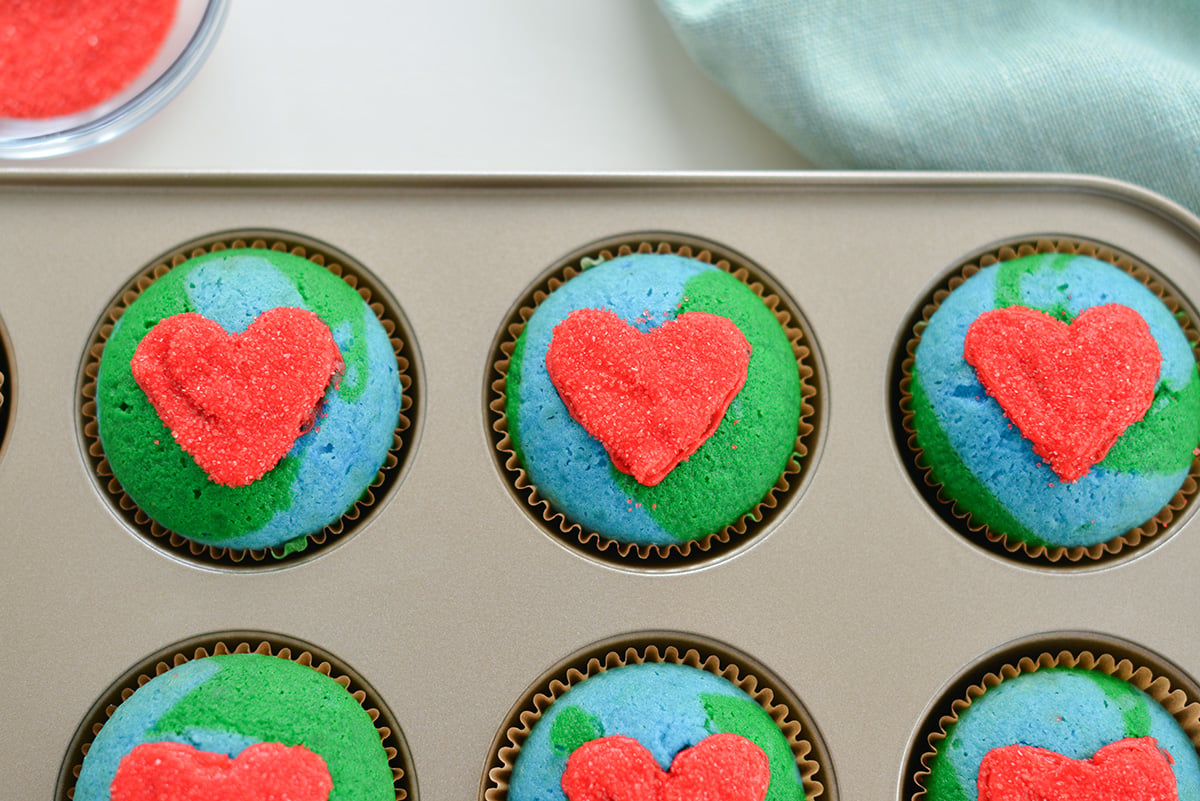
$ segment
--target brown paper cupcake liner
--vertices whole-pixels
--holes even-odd
[[[1200,331],[1196,327],[1197,314],[1167,279],[1136,258],[1102,243],[1077,237],[1049,236],[1014,239],[987,248],[968,258],[932,291],[903,329],[911,335],[902,344],[893,373],[893,410],[898,446],[916,486],[949,525],[970,540],[991,552],[1029,564],[1062,567],[1089,567],[1135,553],[1137,549],[1168,532],[1200,488],[1200,453],[1193,461],[1188,475],[1177,494],[1153,517],[1140,526],[1103,543],[1086,546],[1054,546],[1031,544],[1012,539],[978,522],[947,495],[933,477],[915,437],[910,391],[912,368],[923,331],[942,301],[968,278],[992,264],[1041,253],[1059,253],[1088,256],[1115,265],[1146,285],[1174,315],[1200,362]]]
[[[1053,667],[1077,668],[1100,672],[1122,680],[1145,692],[1171,714],[1194,744],[1200,749],[1200,690],[1192,679],[1172,664],[1128,642],[1100,635],[1078,632],[1065,632],[1038,636],[1018,642],[984,659],[950,687],[934,707],[920,730],[909,757],[904,798],[910,801],[924,801],[926,794],[925,784],[938,748],[965,709],[986,692],[1004,681],[1019,675]]]
[[[541,676],[514,705],[492,743],[489,760],[480,788],[480,801],[506,801],[510,777],[521,748],[536,723],[553,703],[575,684],[606,670],[630,664],[653,663],[671,663],[700,669],[724,678],[748,694],[770,715],[789,743],[802,779],[806,801],[836,801],[838,795],[828,753],[811,718],[799,700],[780,679],[746,655],[715,641],[684,633],[652,631],[614,637],[597,643],[565,659]]]
[[[765,530],[799,497],[811,474],[820,435],[823,378],[818,356],[804,319],[782,288],[749,260],[717,244],[693,237],[665,234],[629,234],[591,244],[567,256],[544,274],[511,310],[493,345],[491,396],[487,409],[497,466],[509,480],[514,496],[549,534],[574,549],[604,562],[644,569],[690,566],[723,558]],[[509,439],[506,412],[506,375],[515,344],[536,306],[560,286],[585,270],[599,263],[635,253],[673,254],[711,264],[737,277],[759,296],[783,327],[799,366],[802,392],[798,431],[793,453],[777,482],[756,505],[731,525],[700,538],[663,545],[644,545],[614,540],[572,521],[543,498],[529,478]]]
[[[5,403],[7,364],[4,354],[4,343],[0,340],[0,452],[2,454],[8,427],[8,421],[11,405]]]
[[[371,517],[371,512],[399,481],[411,451],[405,439],[419,410],[420,383],[416,363],[405,354],[413,351],[414,337],[399,307],[380,282],[350,257],[321,242],[292,233],[251,229],[219,233],[194,240],[162,255],[142,270],[114,297],[90,336],[77,386],[79,430],[90,471],[102,495],[133,531],[156,547],[182,559],[203,565],[245,569],[266,568],[308,559],[343,540]],[[380,319],[395,351],[402,390],[400,417],[385,462],[361,498],[334,523],[305,537],[268,549],[240,549],[192,541],[160,525],[141,510],[113,475],[99,438],[95,396],[97,375],[104,346],[117,320],[147,287],[172,269],[190,259],[212,252],[241,248],[266,249],[302,257],[329,270],[355,289]]]
[[[2,456],[7,439],[9,424],[13,411],[12,395],[13,391],[12,367],[13,363],[10,349],[8,336],[2,321],[0,321],[0,454]]]
[[[121,704],[146,683],[186,662],[215,655],[252,653],[277,656],[311,668],[334,680],[351,694],[369,715],[378,732],[392,771],[397,801],[417,798],[414,772],[409,751],[402,732],[393,715],[374,688],[349,666],[307,642],[275,633],[244,631],[229,631],[195,637],[169,646],[148,657],[121,676],[93,706],[76,731],[61,767],[55,794],[56,801],[69,801],[74,798],[75,783],[81,772],[83,760],[99,732]]]

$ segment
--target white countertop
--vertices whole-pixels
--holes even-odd
[[[234,0],[218,42],[196,78],[167,107],[138,128],[113,141],[70,157],[0,163],[0,170],[74,168],[161,170],[460,172],[556,172],[769,170],[805,168],[806,162],[706,76],[687,56],[652,0],[451,0],[435,3],[346,0],[337,4],[313,0]]]

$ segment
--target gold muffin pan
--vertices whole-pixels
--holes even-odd
[[[392,715],[411,762],[409,798],[479,799],[509,712],[556,665],[616,636],[665,631],[718,643],[755,661],[803,705],[822,761],[823,800],[907,798],[910,755],[935,704],[986,654],[1049,631],[1112,638],[1178,666],[1183,677],[1200,675],[1191,590],[1200,560],[1200,523],[1184,508],[1167,531],[1129,557],[1065,571],[1016,562],[961,536],[926,502],[900,456],[891,407],[893,361],[906,324],[936,278],[972,254],[1004,240],[1073,237],[1104,242],[1151,266],[1192,302],[1200,297],[1200,220],[1154,194],[1104,179],[1039,175],[793,174],[642,176],[397,176],[131,175],[8,171],[0,179],[0,322],[4,441],[0,448],[0,514],[9,545],[0,593],[6,690],[0,703],[6,733],[0,768],[13,798],[52,798],[76,731],[120,677],[172,644],[218,632],[271,632],[309,644],[361,675]],[[251,571],[177,558],[148,543],[106,500],[93,477],[77,401],[88,338],[116,292],[152,260],[200,237],[250,229],[283,232],[326,244],[364,266],[396,302],[412,334],[408,357],[421,388],[404,441],[404,469],[352,535],[312,558]],[[523,508],[496,459],[489,415],[494,342],[514,304],[551,265],[594,242],[655,231],[717,243],[759,264],[795,302],[820,361],[822,383],[813,445],[801,492],[747,544],[701,564],[645,572],[578,552],[547,531]]]

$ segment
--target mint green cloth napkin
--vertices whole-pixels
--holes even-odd
[[[813,163],[826,168],[1077,172],[1113,177],[1146,186],[1200,213],[1200,0],[964,0],[958,3],[922,0],[656,0],[690,56],[755,115]]]

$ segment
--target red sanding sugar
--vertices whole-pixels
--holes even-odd
[[[1077,480],[1103,458],[1120,435],[1132,424],[1142,419],[1152,402],[1162,357],[1147,324],[1136,311],[1117,303],[1087,308],[1068,325],[1040,311],[1018,306],[986,312],[973,321],[964,340],[964,358],[972,365],[985,388],[1064,483]]]
[[[171,28],[179,0],[0,0],[0,118],[47,118],[79,112],[114,96],[138,77],[154,58]]]
[[[217,483],[238,488],[258,480],[285,456],[297,438],[312,428],[317,409],[331,381],[344,370],[344,361],[328,327],[310,310],[282,307],[265,311],[242,333],[230,336],[217,323],[192,312],[165,317],[140,341],[130,365],[134,378],[180,446]]]
[[[696,451],[718,428],[726,410],[745,382],[752,348],[736,325],[726,318],[702,312],[689,312],[644,333],[609,311],[580,308],[555,327],[546,358],[547,372],[573,419],[604,445],[615,467],[647,487],[659,484],[672,469]]]
[[[978,775],[978,801],[1177,801],[1177,789],[1170,756],[1158,748],[1155,738],[1127,738],[1103,747],[1090,759],[1076,760],[1042,748],[1016,745],[992,749],[982,760]]]
[[[301,745],[289,747],[278,743],[259,743],[249,746],[233,759],[224,754],[201,751],[187,744],[171,742],[155,742],[138,745],[120,761],[110,789],[112,801],[276,801],[327,801],[334,784],[324,758]]]
[[[607,736],[583,744],[569,756],[561,781],[561,786],[569,801],[763,801],[770,782],[769,761],[762,749],[747,739],[733,733],[718,733],[675,755],[669,771],[663,771],[649,751],[635,739],[620,735]]]

